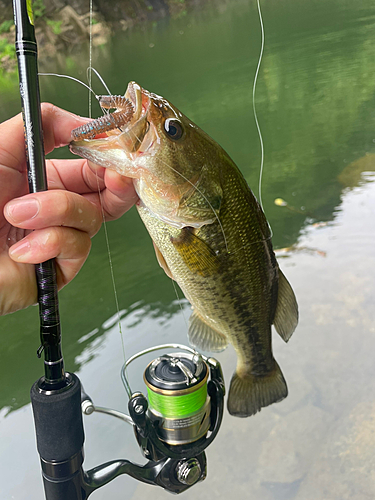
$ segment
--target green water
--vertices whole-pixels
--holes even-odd
[[[256,93],[256,105],[265,146],[265,160],[262,194],[265,211],[272,228],[275,249],[296,246],[296,250],[281,254],[280,265],[296,291],[301,313],[300,325],[288,346],[275,338],[275,354],[287,380],[290,393],[286,400],[249,419],[235,419],[227,415],[218,438],[208,451],[208,479],[184,495],[184,499],[213,495],[224,500],[234,493],[243,498],[269,500],[318,500],[373,499],[375,494],[373,449],[375,445],[374,363],[374,297],[375,189],[373,173],[375,169],[375,6],[371,0],[313,0],[262,1],[267,40]],[[114,94],[123,93],[130,79],[167,98],[223,146],[239,166],[253,190],[257,193],[260,162],[260,148],[252,111],[252,85],[260,48],[260,30],[255,1],[234,1],[141,29],[116,34],[107,46],[94,49],[93,64]],[[105,238],[102,230],[94,239],[90,257],[77,278],[60,293],[64,354],[68,371],[76,371],[96,404],[126,410],[126,398],[119,377],[123,356]],[[157,264],[150,239],[134,209],[120,220],[107,225],[127,357],[154,344],[173,341],[186,342],[187,303],[177,301],[175,289]],[[29,387],[41,375],[42,365],[35,355],[38,344],[38,309],[32,308],[0,319],[0,448],[4,466],[0,471],[1,499],[41,499],[42,490],[29,401]],[[86,467],[119,457],[142,461],[129,428],[106,417],[95,415],[86,419]],[[41,87],[42,99],[83,115],[89,111],[86,89],[71,81],[42,76]],[[167,498],[167,493],[122,477],[92,496],[97,499],[122,499]],[[89,53],[71,55],[65,67],[52,62],[49,70],[85,79]],[[19,112],[18,86],[10,83],[1,92],[0,120]],[[235,365],[235,355],[231,349],[219,355],[228,384]],[[131,374],[132,389],[142,388],[142,364],[136,365]],[[283,197],[294,210],[274,205],[275,198]],[[64,149],[52,155],[65,158],[70,154]],[[96,93],[103,91],[95,82]]]

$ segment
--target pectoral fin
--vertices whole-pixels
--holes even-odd
[[[213,274],[217,272],[221,263],[218,257],[215,253],[213,249],[194,233],[194,229],[190,227],[184,227],[181,231],[179,236],[171,239],[172,243],[184,261],[187,267],[193,272],[205,277]]]
[[[196,348],[211,352],[219,352],[225,349],[228,345],[228,341],[224,335],[214,330],[204,322],[198,314],[194,310],[189,320],[189,329],[188,333],[189,343]]]
[[[157,260],[160,266],[165,272],[168,277],[174,280],[174,278],[162,254],[159,249],[153,241],[153,245],[155,250],[155,255],[156,253]]]
[[[288,281],[279,268],[278,275],[279,273],[278,298],[274,321],[274,325],[276,330],[284,341],[287,342],[293,333],[298,323],[298,307],[295,295]]]

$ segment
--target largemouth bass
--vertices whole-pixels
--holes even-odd
[[[262,408],[287,397],[287,385],[280,369],[272,354],[271,329],[272,323],[283,340],[288,341],[298,323],[298,308],[292,288],[278,266],[272,247],[270,229],[262,209],[236,165],[219,145],[164,98],[149,92],[132,81],[122,99],[133,104],[133,115],[123,127],[113,128],[108,121],[107,137],[72,141],[70,148],[72,152],[133,179],[139,198],[137,209],[153,241],[158,261],[168,276],[177,282],[192,306],[193,311],[189,321],[189,340],[192,345],[203,350],[216,352],[224,349],[230,341],[237,354],[237,367],[231,381],[227,405],[230,414],[241,417],[253,415]]]

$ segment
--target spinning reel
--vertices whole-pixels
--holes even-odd
[[[142,351],[131,358],[125,363],[121,371],[122,380],[129,396],[129,415],[105,408],[95,407],[88,395],[82,392],[82,410],[87,416],[95,411],[115,416],[133,425],[136,438],[144,457],[149,461],[146,465],[141,466],[125,461],[111,462],[86,473],[91,482],[101,483],[103,475],[107,476],[106,468],[116,469],[116,476],[120,473],[126,473],[143,482],[158,485],[173,493],[181,493],[206,477],[206,456],[204,452],[216,436],[221,424],[223,414],[224,384],[221,368],[217,360],[203,356],[188,347],[177,344],[159,346]],[[140,392],[132,393],[126,375],[126,369],[132,361],[148,353],[160,349],[178,349],[186,352],[178,352],[163,355],[153,360],[147,367],[143,377],[147,387],[148,399]]]

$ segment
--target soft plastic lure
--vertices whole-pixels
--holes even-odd
[[[131,121],[134,113],[134,108],[132,102],[123,96],[99,96],[99,103],[103,109],[117,109],[112,113],[108,113],[81,126],[72,130],[72,136],[74,140],[91,139],[98,135],[112,130],[116,128],[121,130],[121,128]]]

